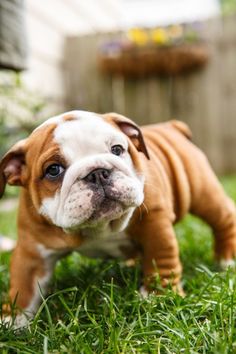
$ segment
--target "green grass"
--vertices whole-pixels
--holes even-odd
[[[0,234],[7,236],[8,236],[11,238],[16,238],[16,218],[17,212],[18,211],[14,210],[10,212],[1,212],[0,215]]]
[[[35,319],[28,330],[15,333],[12,329],[4,328],[0,329],[0,353],[86,353],[227,353],[236,353],[236,276],[233,270],[219,273],[213,260],[212,249],[212,241],[210,229],[196,218],[189,216],[182,222],[175,227],[180,245],[181,257],[184,267],[183,280],[186,296],[182,298],[168,289],[162,296],[151,295],[146,299],[142,299],[137,290],[140,285],[141,274],[140,267],[130,268],[121,263],[113,261],[90,260],[75,254],[61,261],[57,266],[48,296],[42,305]],[[4,253],[1,257],[0,270],[1,274],[0,283],[1,303],[6,296],[9,278],[8,271],[9,255]],[[15,214],[9,213],[1,216],[0,233],[4,231],[9,234],[14,233],[13,219]],[[223,184],[230,195],[236,200],[236,177],[228,177],[223,179]]]

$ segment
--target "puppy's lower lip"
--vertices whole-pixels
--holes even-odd
[[[93,220],[97,218],[100,214],[104,216],[105,217],[114,212],[115,214],[116,209],[119,208],[123,210],[125,210],[125,209],[122,203],[118,200],[113,198],[105,197],[101,204],[96,208],[90,218],[90,220]]]
[[[109,206],[109,204],[114,205],[114,204],[118,204],[122,205],[122,203],[117,199],[113,197],[107,196],[105,194],[105,196],[101,204],[99,205],[101,206],[97,209],[101,208],[100,207]]]
[[[105,194],[104,202],[105,200],[105,202],[107,201],[110,202],[108,201],[114,202],[118,202],[120,201],[116,199],[116,198]]]
[[[118,197],[110,196],[105,195],[104,202],[103,200],[102,204],[104,203],[108,204],[109,202],[113,204],[115,203],[118,204],[125,210],[127,207]]]

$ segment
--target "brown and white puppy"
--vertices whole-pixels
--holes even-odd
[[[56,262],[59,258],[75,250],[89,256],[128,257],[139,251],[143,268],[145,286],[148,290],[158,271],[163,287],[170,283],[178,290],[181,272],[178,247],[173,227],[174,223],[179,220],[188,212],[198,215],[212,226],[215,237],[215,253],[218,260],[230,265],[236,252],[236,221],[235,206],[226,195],[211,169],[205,156],[189,139],[191,134],[187,126],[183,123],[176,121],[139,128],[134,122],[120,115],[113,113],[102,115],[81,111],[73,111],[50,119],[37,128],[28,138],[18,143],[5,155],[0,163],[0,196],[2,196],[6,184],[22,186],[20,198],[18,226],[18,242],[12,257],[11,270],[10,301],[30,317],[36,312],[41,298],[40,292],[45,292]],[[26,316],[18,315],[18,326],[26,324]]]

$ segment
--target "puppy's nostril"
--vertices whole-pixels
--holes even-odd
[[[111,173],[111,170],[103,169],[96,169],[89,173],[84,179],[84,180],[93,184],[99,184],[104,185],[107,183],[108,183]]]
[[[87,181],[92,183],[95,184],[98,182],[97,174],[94,172],[91,173],[84,178],[87,180]]]
[[[105,169],[101,171],[101,175],[104,179],[108,179],[110,175],[110,171],[109,170],[105,170]]]

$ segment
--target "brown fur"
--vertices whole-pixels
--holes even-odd
[[[226,196],[203,153],[189,140],[191,133],[188,127],[184,123],[176,121],[144,127],[140,129],[131,121],[119,115],[113,114],[104,115],[104,119],[117,128],[122,130],[120,123],[131,124],[136,136],[130,136],[129,151],[137,171],[145,175],[145,199],[141,208],[136,210],[128,227],[128,234],[137,244],[141,251],[144,276],[147,287],[158,272],[164,287],[169,283],[178,288],[182,270],[179,256],[179,252],[173,225],[187,213],[190,212],[204,219],[213,228],[215,239],[215,258],[228,260],[234,258],[236,251],[236,220],[235,207],[231,200]],[[42,244],[47,248],[61,251],[61,255],[66,254],[74,249],[79,247],[82,242],[80,235],[66,235],[63,230],[53,225],[37,213],[37,208],[44,197],[54,194],[59,186],[51,187],[45,181],[38,179],[39,170],[43,168],[43,163],[48,157],[48,150],[50,146],[50,155],[59,157],[58,148],[52,139],[52,133],[55,127],[51,125],[37,130],[28,140],[24,147],[25,155],[25,161],[22,167],[21,183],[24,187],[21,192],[18,222],[19,239],[12,258],[11,267],[11,280],[10,297],[11,301],[15,301],[20,308],[27,308],[33,294],[33,285],[37,277],[45,274],[46,270],[42,259],[36,247],[38,243]],[[3,191],[8,178],[3,174],[10,156],[6,156],[0,165],[0,191]],[[66,121],[72,118],[66,116]]]
[[[172,122],[143,127],[142,130],[150,157],[150,162],[142,157],[142,168],[146,177],[144,206],[142,208],[142,221],[138,209],[129,227],[129,234],[142,245],[143,253],[143,270],[146,277],[152,276],[158,271],[164,286],[170,281],[174,285],[178,285],[182,269],[179,257],[179,251],[173,227],[174,223],[181,219],[189,212],[202,218],[212,227],[215,238],[215,255],[217,260],[229,260],[236,256],[236,216],[235,205],[227,196],[212,170],[204,154],[186,138],[191,136],[183,122]]]

